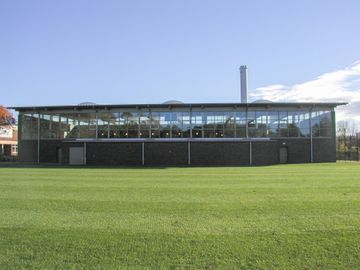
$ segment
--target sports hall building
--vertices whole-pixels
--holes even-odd
[[[20,107],[12,108],[19,112],[19,141],[18,148],[20,161],[34,163],[55,163],[75,165],[172,166],[217,166],[263,165],[285,163],[336,162],[335,107],[346,103],[276,103],[265,101],[247,103],[247,66],[240,66],[241,103],[207,103],[189,104],[173,101],[160,104],[106,105],[86,103],[75,106],[58,106]]]
[[[19,130],[19,139],[18,148],[20,161],[34,163],[56,163],[78,165],[118,165],[127,166],[131,165],[182,166],[206,166],[219,165],[223,166],[258,165],[286,163],[336,162],[335,117],[335,107],[345,103],[276,103],[268,102],[250,103],[186,104],[178,102],[168,102],[162,104],[107,105],[85,104],[68,106],[15,107],[19,114],[18,124]]]

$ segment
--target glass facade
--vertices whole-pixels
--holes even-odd
[[[187,109],[179,110],[154,110],[146,109],[119,111],[66,112],[20,113],[19,117],[21,128],[21,140],[33,140],[38,138],[38,131],[40,139],[93,139],[140,138],[259,138],[265,137],[272,138],[330,137],[332,133],[333,126],[331,116],[331,110],[299,109],[277,109],[273,108],[265,109],[250,108],[246,109],[232,109],[226,108],[210,110],[209,108],[203,109]]]

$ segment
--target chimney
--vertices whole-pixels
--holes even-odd
[[[242,65],[241,67],[240,65],[240,76],[241,94],[241,103],[247,103],[247,67],[246,65]]]

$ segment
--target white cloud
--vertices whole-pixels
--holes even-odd
[[[349,104],[345,106],[338,107],[337,112],[337,120],[345,120],[360,121],[360,60],[350,66],[344,69],[326,73],[318,77],[313,80],[302,83],[289,86],[283,85],[271,85],[258,88],[249,93],[252,100],[264,99],[279,102],[348,102]]]

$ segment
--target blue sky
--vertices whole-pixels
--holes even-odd
[[[1,0],[0,5],[0,103],[7,106],[73,104],[90,101],[101,104],[108,103],[159,103],[173,99],[188,102],[232,102],[240,100],[238,67],[243,64],[248,64],[250,96],[254,98],[269,97],[268,87],[276,95],[276,87],[280,87],[279,93],[290,92],[296,87],[316,80],[325,74],[334,74],[351,69],[357,70],[360,58],[360,0],[326,1],[319,0],[305,1],[256,0],[252,1],[229,0],[219,1],[208,0],[148,1],[94,1],[88,0],[36,1]],[[360,100],[360,69],[349,85],[347,80],[339,82],[344,89],[354,94],[344,97],[344,101]],[[328,97],[325,92],[318,92],[315,100]],[[343,91],[339,90],[334,100],[341,100]],[[302,99],[301,94],[298,89],[296,99]]]

